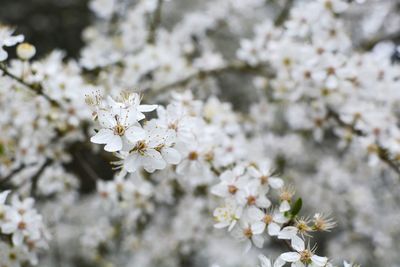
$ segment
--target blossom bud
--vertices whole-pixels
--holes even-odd
[[[23,60],[28,60],[32,58],[36,53],[36,48],[32,45],[28,43],[23,43],[18,45],[16,51],[19,58]]]

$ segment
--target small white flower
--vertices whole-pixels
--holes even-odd
[[[270,200],[266,197],[266,194],[268,189],[262,188],[261,188],[258,183],[252,182],[249,183],[242,189],[237,193],[238,195],[238,200],[240,204],[248,206],[254,206],[254,205],[261,208],[268,208],[272,205],[271,204]]]
[[[266,163],[268,162],[264,162],[257,168],[251,165],[248,169],[250,175],[255,178],[259,180],[261,186],[268,186],[268,185],[275,189],[278,189],[283,187],[284,183],[282,179],[271,175],[271,169],[270,164]]]
[[[325,266],[327,264],[328,260],[326,257],[322,257],[314,254],[314,252],[308,248],[306,250],[304,241],[300,238],[296,236],[296,237],[292,239],[292,246],[295,250],[295,252],[288,252],[281,254],[280,258],[286,262],[288,262],[294,264],[294,266],[302,267],[306,266],[319,267]]]
[[[8,27],[0,25],[0,62],[6,60],[8,56],[8,53],[3,49],[3,45],[9,47],[21,42],[25,39],[23,35],[19,35],[13,36],[12,35],[14,32],[14,30]]]
[[[283,214],[275,212],[264,212],[258,208],[254,207],[250,207],[248,210],[248,214],[249,218],[256,221],[260,221],[266,225],[267,226],[268,234],[271,236],[276,236],[280,234],[281,228],[281,224],[282,224],[288,221],[288,219],[283,216]]]
[[[240,167],[237,167],[232,170],[228,170],[224,172],[220,175],[220,178],[221,182],[211,188],[211,192],[216,195],[222,197],[231,197],[236,195],[236,193],[248,183],[248,179],[244,178],[243,176],[244,172],[244,168]]]
[[[233,229],[232,234],[234,237],[240,241],[245,241],[245,252],[248,252],[251,248],[252,244],[259,248],[262,248],[264,243],[264,239],[262,236],[263,231],[264,233],[265,228],[265,224],[261,222],[253,221],[251,221],[247,218],[242,218],[241,222],[240,220],[239,226]]]
[[[259,255],[258,257],[261,265],[258,267],[280,267],[284,265],[285,265],[285,261],[278,257],[275,262],[273,262],[267,257],[263,255]]]
[[[231,200],[232,201],[227,201],[227,202],[224,206],[216,208],[213,213],[214,219],[217,223],[213,226],[218,229],[228,227],[228,231],[231,231],[241,217],[243,209],[242,207],[237,205],[236,202]]]

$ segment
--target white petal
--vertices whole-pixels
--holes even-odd
[[[141,112],[150,112],[156,109],[157,109],[158,105],[139,105],[138,110]]]
[[[221,183],[216,185],[211,188],[211,193],[218,196],[223,197],[227,196],[229,192],[228,193],[227,186],[225,184]]]
[[[298,261],[299,262],[292,263],[292,267],[305,267],[305,266],[302,262]]]
[[[113,137],[109,140],[104,148],[104,150],[110,152],[114,152],[118,151],[122,149],[122,141],[121,137],[117,135],[113,135]]]
[[[251,229],[254,235],[255,234],[260,234],[264,232],[266,226],[264,222],[256,222],[252,224]]]
[[[261,175],[261,174],[254,166],[250,166],[248,169],[248,171],[250,175],[251,176],[255,178],[259,178]]]
[[[280,258],[285,261],[288,262],[295,262],[300,260],[300,254],[296,252],[289,252],[281,254]]]
[[[304,251],[305,247],[305,243],[304,242],[301,238],[296,235],[292,237],[291,244],[292,246],[295,250],[301,252],[299,251]]]
[[[278,257],[274,263],[273,267],[283,267],[281,266],[285,265],[285,261],[283,259],[279,258]]]
[[[8,53],[0,47],[0,61],[3,61],[7,59],[8,55]]]
[[[271,262],[271,260],[267,257],[263,255],[259,255],[258,257],[261,263],[261,267],[272,267]]]
[[[237,220],[233,220],[229,226],[228,231],[228,232],[232,231],[232,230],[237,223]]]
[[[279,234],[280,230],[281,227],[277,224],[272,222],[268,226],[268,234],[271,236],[277,236]]]
[[[284,200],[286,201],[284,201],[280,204],[279,211],[281,212],[285,212],[290,210],[290,203],[289,205],[288,201]]]
[[[258,197],[256,201],[256,205],[262,208],[267,208],[271,206],[271,203],[269,199],[264,196],[259,196],[261,197]]]
[[[284,228],[280,231],[280,232],[278,236],[279,239],[292,239],[297,233],[297,228],[293,226],[288,226]]]
[[[286,223],[289,219],[285,217],[283,213],[275,213],[273,217],[273,220],[278,223]]]
[[[248,216],[251,220],[257,221],[261,221],[264,217],[265,216],[264,212],[263,212],[258,208],[254,207],[250,207],[247,212]]]
[[[9,190],[5,190],[7,191],[2,191],[4,192],[0,193],[0,204],[4,204],[8,195],[11,191]]]
[[[108,128],[113,128],[117,123],[117,122],[113,116],[109,111],[99,110],[98,112],[98,116],[99,122],[103,127]]]
[[[145,154],[145,158],[143,162],[144,168],[149,172],[153,172],[153,170],[162,169],[163,169],[166,167],[166,163],[159,152],[153,149],[148,149]]]
[[[127,171],[131,173],[136,171],[141,165],[141,159],[137,153],[135,153],[130,155],[125,159],[124,163],[124,167]]]
[[[97,144],[105,144],[107,143],[113,138],[114,134],[112,130],[108,129],[101,129],[92,137],[91,137],[90,141]]]
[[[254,235],[252,238],[252,240],[254,244],[257,248],[262,248],[264,243],[264,238],[260,235]]]
[[[4,45],[7,46],[14,46],[16,44],[24,41],[24,36],[22,35],[15,35],[17,36],[12,36],[8,38],[7,37],[4,41]]]
[[[5,234],[9,234],[15,231],[17,228],[15,224],[16,223],[9,222],[7,223],[3,223],[1,227],[2,232]]]
[[[132,143],[136,143],[138,141],[142,140],[146,138],[146,132],[143,128],[136,126],[132,126],[128,128],[125,133],[125,137]]]
[[[12,236],[12,241],[14,245],[19,247],[20,246],[22,245],[24,237],[22,233],[19,231],[15,232]]]
[[[181,156],[177,150],[173,148],[170,148],[166,147],[161,150],[161,153],[165,161],[170,164],[174,164],[175,165],[179,163],[181,159]]]
[[[244,253],[246,253],[250,250],[252,246],[252,242],[250,240],[246,240],[245,242]]]
[[[312,262],[317,266],[325,266],[328,260],[326,257],[322,257],[317,255],[313,255],[311,258]]]
[[[229,223],[225,222],[222,222],[214,224],[214,227],[218,229],[221,229],[226,227],[229,226]]]
[[[277,189],[281,188],[284,184],[283,180],[279,178],[269,178],[269,183],[272,188]]]

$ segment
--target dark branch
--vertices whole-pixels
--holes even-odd
[[[149,27],[149,31],[147,39],[147,42],[150,44],[154,44],[155,42],[156,33],[157,29],[161,22],[161,15],[163,0],[158,0],[157,2],[157,6],[153,14],[152,20],[150,23]]]
[[[395,41],[400,39],[400,31],[398,31],[396,32],[383,35],[376,36],[370,39],[362,41],[361,42],[358,46],[364,50],[370,50],[377,44],[383,41]]]
[[[293,5],[294,1],[295,0],[287,0],[284,6],[281,11],[276,18],[274,23],[276,27],[277,26],[281,26],[286,21],[290,14],[290,11]]]
[[[399,175],[400,175],[400,168],[398,164],[390,157],[390,154],[388,150],[379,145],[377,145],[377,154],[380,159],[384,162],[394,171]],[[340,118],[339,114],[334,111],[328,108],[328,112],[327,117],[329,118],[333,118],[337,124],[338,123],[341,126],[351,130],[353,134],[357,135],[358,136],[367,136],[364,132],[360,130],[355,128],[354,125],[349,124],[345,122]]]
[[[40,95],[44,97],[47,100],[54,106],[57,107],[61,107],[59,103],[45,94],[43,89],[42,85],[38,83],[36,84],[30,84],[25,81],[21,78],[16,76],[8,71],[5,65],[1,64],[0,65],[0,69],[3,73],[5,75],[9,77],[23,85],[38,95]]]

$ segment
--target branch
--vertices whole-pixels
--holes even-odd
[[[46,159],[45,163],[44,163],[32,178],[31,180],[32,182],[30,194],[33,198],[34,197],[36,196],[37,186],[40,176],[43,172],[47,166],[49,166],[52,162],[52,160],[50,159]]]
[[[89,178],[93,181],[101,180],[97,174],[94,170],[85,160],[79,153],[74,153],[74,154],[78,160],[78,162],[87,174]]]
[[[377,154],[380,159],[384,162],[393,170],[399,175],[400,175],[400,168],[398,164],[392,159],[391,159],[389,151],[387,149],[377,145]],[[328,119],[330,117],[334,119],[340,126],[345,127],[351,130],[353,134],[357,135],[358,136],[367,136],[365,135],[367,134],[360,130],[355,128],[354,125],[351,125],[343,121],[338,114],[334,111],[330,109],[328,109],[328,113],[327,115]]]
[[[400,39],[400,29],[399,31],[383,35],[379,35],[374,37],[373,38],[362,41],[360,43],[358,46],[364,50],[370,50],[377,44],[383,41],[394,41]]]
[[[161,22],[161,15],[163,0],[158,0],[156,9],[154,11],[152,20],[149,27],[149,31],[147,39],[147,42],[150,44],[154,44],[155,40],[156,31]]]
[[[21,164],[18,168],[10,172],[7,176],[0,178],[0,188],[4,186],[7,186],[7,184],[13,177],[13,176],[17,174],[23,170],[27,167],[33,166],[34,164],[29,165]]]
[[[276,18],[274,23],[276,27],[277,26],[281,26],[286,21],[290,14],[290,11],[294,3],[294,0],[287,0],[284,6],[281,11]]]
[[[56,101],[51,98],[46,94],[45,93],[41,84],[37,83],[38,84],[30,84],[25,81],[21,78],[16,76],[8,71],[5,65],[1,64],[0,65],[0,69],[3,73],[5,75],[9,77],[23,85],[38,95],[40,95],[42,96],[50,102],[53,106],[61,108],[60,104]]]

